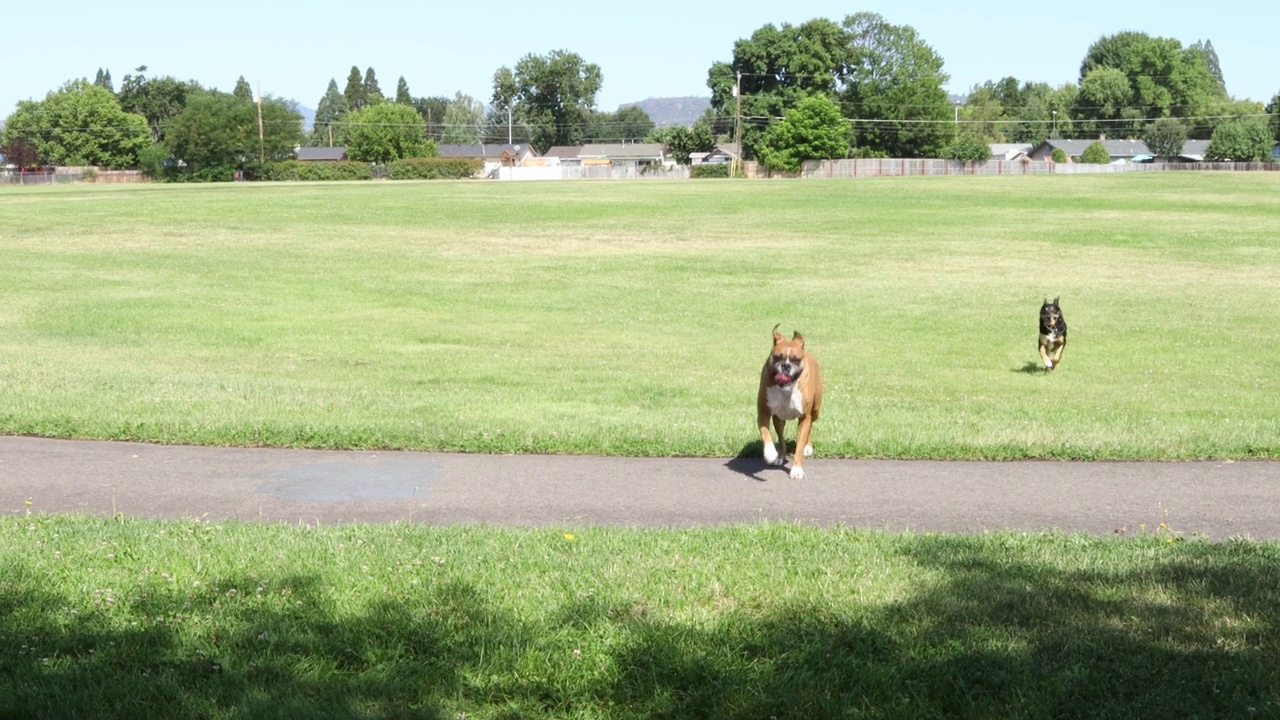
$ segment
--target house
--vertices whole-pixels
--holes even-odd
[[[1137,156],[1151,155],[1147,145],[1142,140],[1109,140],[1104,138],[1099,140],[1085,139],[1049,139],[1035,146],[1028,154],[1032,160],[1051,160],[1054,149],[1061,149],[1072,162],[1079,162],[1080,157],[1091,144],[1101,142],[1113,161],[1128,161]]]
[[[499,167],[510,167],[523,165],[528,159],[539,156],[532,146],[525,144],[439,144],[437,147],[440,157],[474,159],[483,161],[482,176],[493,174]]]
[[[737,159],[738,152],[736,143],[725,143],[717,146],[712,151],[705,153],[690,153],[690,161],[692,165],[703,164],[727,164],[732,162]]]
[[[295,149],[296,156],[299,161],[338,161],[347,160],[346,151],[345,147],[337,146],[339,147],[299,147]]]
[[[581,166],[581,161],[579,155],[583,146],[551,146],[542,156],[546,161],[543,165],[550,166]]]
[[[1008,143],[989,143],[992,159],[1004,161],[1012,161],[1030,154],[1034,146],[1030,144]]]
[[[629,143],[627,144],[588,144],[583,146],[579,154],[579,158],[583,166],[603,165],[622,166],[626,165],[643,166],[647,165],[660,166],[666,161],[665,146],[660,143]]]
[[[1207,150],[1211,140],[1199,139],[1197,140],[1188,140],[1184,143],[1180,153],[1176,158],[1165,160],[1169,162],[1200,162],[1204,161]]]

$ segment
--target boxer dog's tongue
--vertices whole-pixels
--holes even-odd
[[[783,385],[791,384],[794,378],[784,373],[777,373],[774,378],[777,383]]]

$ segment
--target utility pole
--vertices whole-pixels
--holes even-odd
[[[736,149],[735,156],[731,165],[731,174],[735,176],[742,170],[742,123],[741,100],[741,71],[737,71],[734,92],[736,104],[735,139]]]
[[[509,104],[507,109],[508,121],[508,145],[511,145],[513,142],[513,132],[512,113],[512,109]]]

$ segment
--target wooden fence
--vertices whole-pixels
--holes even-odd
[[[1175,163],[1131,163],[1111,164],[1059,163],[1021,159],[1009,161],[991,160],[980,162],[965,162],[940,159],[907,159],[867,158],[869,159],[813,160],[804,162],[799,173],[782,173],[768,170],[751,161],[744,163],[746,175],[751,178],[789,177],[812,178],[840,178],[961,175],[986,175],[1108,174],[1113,173],[1185,171],[1280,171],[1280,163],[1233,163],[1211,162]]]

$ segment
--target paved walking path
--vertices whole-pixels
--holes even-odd
[[[785,471],[756,460],[465,455],[437,453],[218,448],[0,437],[0,515],[38,512],[169,518],[320,523],[407,521],[438,524],[463,523],[570,528],[594,525],[672,527],[771,520],[894,530],[957,532],[1010,530],[1132,534],[1154,530],[1163,522],[1172,532],[1204,535],[1215,541],[1242,536],[1260,540],[1280,537],[1280,463],[1251,461],[1163,463],[977,462],[810,460],[807,479],[793,482]]]

